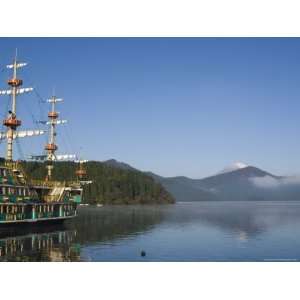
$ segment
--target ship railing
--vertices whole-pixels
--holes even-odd
[[[20,169],[20,165],[19,161],[5,161],[5,164],[4,164],[7,168],[14,169]]]
[[[79,186],[79,182],[77,181],[55,181],[37,180],[30,180],[31,185],[35,186],[48,187],[70,187]]]
[[[43,197],[45,202],[59,202],[61,199],[60,195],[46,195]]]
[[[45,197],[44,195],[44,200],[47,202],[57,202],[59,199],[59,195],[46,195]]]
[[[26,175],[22,167],[20,162],[18,161],[5,161],[5,167],[6,167],[12,171],[12,176],[13,174],[14,178],[16,181],[20,181],[24,184],[26,181]]]

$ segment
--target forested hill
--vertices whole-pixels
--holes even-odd
[[[84,202],[92,204],[98,203],[107,204],[156,204],[175,203],[174,198],[165,189],[161,184],[157,182],[150,176],[144,173],[134,169],[127,169],[97,161],[90,161],[85,164],[88,176],[88,180],[92,180],[94,182],[84,187]],[[76,180],[75,172],[79,164],[72,162],[55,162],[53,174],[54,180]],[[46,171],[45,164],[40,162],[32,162],[24,161],[22,164],[23,169],[28,177],[32,179],[44,179],[46,175]]]

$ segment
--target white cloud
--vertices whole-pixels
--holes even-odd
[[[250,181],[256,186],[262,188],[273,188],[282,187],[290,185],[300,185],[300,177],[298,176],[288,177],[277,179],[270,176],[264,176],[262,177],[257,177],[249,178]]]
[[[292,177],[286,177],[282,180],[284,183],[285,184],[300,184],[300,176],[294,176]]]
[[[262,188],[274,188],[279,186],[280,184],[280,180],[274,178],[270,176],[266,176],[262,177],[257,177],[249,178],[250,181],[256,186]]]

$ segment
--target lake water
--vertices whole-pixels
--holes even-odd
[[[173,205],[151,206],[123,206],[79,207],[79,217],[60,226],[43,227],[26,229],[0,229],[0,261],[7,261],[178,261],[300,261],[300,202],[214,202],[180,203]],[[146,256],[141,256],[141,251],[145,251]]]

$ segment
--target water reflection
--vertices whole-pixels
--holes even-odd
[[[74,243],[76,239],[77,230],[68,230],[62,225],[60,226],[51,226],[47,228],[43,227],[28,227],[21,230],[15,228],[3,229],[1,231],[2,238],[0,240],[0,261],[80,261],[80,248],[78,244]]]
[[[299,235],[300,223],[300,202],[203,202],[199,203],[179,203],[175,205],[157,206],[127,206],[85,207],[79,209],[79,216],[74,220],[66,222],[63,226],[58,226],[30,228],[0,228],[0,261],[80,261],[84,260],[101,261],[135,261],[139,260],[166,261],[228,261],[244,260],[248,261],[281,258],[300,259],[300,239]],[[141,248],[147,251],[147,256],[141,259],[140,252]]]
[[[163,221],[165,213],[161,206],[107,206],[102,208],[90,207],[80,209],[76,222],[68,222],[66,227],[77,231],[76,239],[80,244],[85,245],[97,242],[97,243],[142,234],[152,229]]]
[[[192,225],[197,226],[207,226],[214,227],[221,231],[235,234],[238,239],[243,240],[254,238],[271,230],[293,224],[295,226],[300,224],[300,201],[291,202],[231,202],[204,202],[195,204],[193,203],[181,203],[169,211],[166,217],[167,222],[172,223],[174,226],[187,227]]]
[[[26,227],[21,228],[17,227],[0,228],[0,261],[81,261],[80,252],[81,247],[87,245],[95,243],[103,243],[117,239],[131,236],[135,236],[150,230],[162,220],[162,212],[156,207],[148,207],[147,209],[137,206],[128,207],[126,206],[102,207],[101,208],[91,207],[79,209],[79,216],[74,220],[65,222],[63,225]]]

